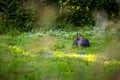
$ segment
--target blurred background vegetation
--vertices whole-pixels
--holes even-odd
[[[53,27],[57,29],[61,28],[78,27],[91,26],[95,26],[96,24],[97,13],[94,12],[105,11],[103,12],[107,14],[107,19],[109,19],[113,20],[117,18],[119,14],[119,3],[115,0],[0,0],[0,34],[5,33],[10,31],[13,32],[17,31],[18,32],[30,31],[34,28],[39,27],[48,27],[53,28]]]

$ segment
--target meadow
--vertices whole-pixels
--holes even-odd
[[[106,31],[100,31],[96,29],[85,27],[87,28],[82,28],[76,31],[77,30],[71,30],[69,31],[60,29],[56,30],[40,30],[22,33],[18,35],[9,35],[11,34],[0,35],[0,79],[3,80],[114,80],[119,80],[120,78],[120,71],[119,50],[119,43],[116,44],[115,41],[116,37],[112,36],[117,34],[113,32],[110,33]],[[87,37],[90,41],[90,47],[83,47],[73,46],[73,40],[74,40],[76,36],[76,32],[80,32],[83,36]]]
[[[0,0],[0,80],[120,80],[120,20],[120,0]],[[90,43],[90,47],[83,47],[72,44],[75,39],[78,32],[84,37],[88,38]]]

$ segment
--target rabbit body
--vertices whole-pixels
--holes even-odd
[[[90,45],[89,40],[87,39],[88,38],[82,37],[77,33],[76,39],[74,40],[73,44],[80,46],[87,47],[91,46]]]

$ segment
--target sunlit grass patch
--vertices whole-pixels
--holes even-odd
[[[91,61],[89,62],[93,61],[91,62],[96,61],[96,55],[94,54],[82,54],[70,53],[65,53],[58,51],[54,51],[54,56],[57,57],[66,57],[79,58],[83,59],[87,61]]]
[[[13,54],[24,54],[24,48],[19,46],[9,46],[9,48]]]
[[[94,54],[89,54],[85,55],[82,55],[80,56],[86,60],[91,62],[92,60],[92,62],[95,61],[96,61],[96,55]]]
[[[107,60],[109,61],[104,61],[105,66],[106,65],[111,64],[119,64],[120,66],[120,61],[116,60]]]

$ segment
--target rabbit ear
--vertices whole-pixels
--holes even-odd
[[[77,36],[80,36],[80,33],[77,32]]]
[[[77,31],[77,36],[79,36],[79,33]]]

